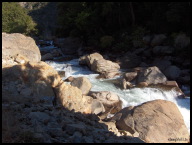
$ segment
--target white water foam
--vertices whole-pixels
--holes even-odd
[[[45,61],[54,68],[59,71],[66,71],[67,76],[62,79],[64,79],[68,77],[69,76],[77,77],[82,76],[84,76],[88,78],[92,84],[92,91],[108,91],[115,92],[120,97],[123,102],[123,108],[129,106],[136,106],[145,102],[154,100],[158,99],[167,100],[175,103],[183,116],[184,120],[189,132],[190,132],[190,99],[189,97],[184,99],[179,99],[176,97],[179,93],[174,90],[168,91],[163,91],[157,88],[134,88],[126,90],[122,90],[113,84],[109,82],[106,82],[106,80],[99,80],[95,77],[99,75],[98,74],[91,71],[85,66],[79,66],[78,62],[78,58],[73,60],[65,62],[66,63],[63,62]]]

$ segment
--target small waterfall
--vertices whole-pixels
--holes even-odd
[[[67,64],[64,68],[63,70],[65,71],[65,78],[69,77],[72,73],[72,69],[71,65],[69,65]]]

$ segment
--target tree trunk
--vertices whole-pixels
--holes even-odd
[[[132,26],[136,25],[135,24],[135,16],[133,8],[132,2],[129,2],[131,12],[132,20]]]

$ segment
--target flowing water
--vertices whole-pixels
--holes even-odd
[[[45,61],[51,66],[58,71],[65,71],[65,77],[63,77],[63,80],[70,76],[76,77],[83,76],[87,77],[90,81],[92,83],[92,87],[91,91],[110,91],[116,93],[120,98],[123,102],[123,108],[129,106],[135,106],[143,103],[149,101],[159,99],[167,100],[175,103],[183,116],[184,120],[189,132],[190,132],[190,97],[186,97],[185,99],[181,99],[177,98],[178,94],[179,93],[174,90],[166,91],[162,91],[161,89],[155,88],[135,88],[124,90],[122,90],[114,85],[111,80],[115,80],[113,79],[97,79],[95,78],[99,75],[97,73],[90,71],[88,67],[79,65],[78,59],[74,59],[70,61],[61,62],[51,61]],[[188,87],[183,86],[184,91],[190,91]]]

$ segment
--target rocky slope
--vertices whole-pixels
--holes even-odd
[[[31,57],[26,56],[21,52],[16,50],[16,54],[10,57],[2,57],[3,64],[2,69],[2,138],[3,142],[33,142],[56,143],[113,143],[111,142],[121,143],[166,142],[174,142],[169,140],[169,138],[182,137],[186,139],[179,142],[189,142],[189,134],[185,125],[181,114],[173,102],[159,100],[155,102],[150,102],[134,107],[122,109],[122,104],[117,95],[111,92],[89,92],[90,88],[85,88],[84,85],[90,84],[88,80],[81,78],[72,79],[71,84],[66,84],[61,78],[57,71],[47,64],[39,60],[37,62],[30,59]],[[133,77],[139,77],[144,78],[142,81],[149,77],[148,82],[150,85],[152,79],[158,74],[162,73],[156,68],[149,70],[145,68],[140,70],[136,68],[136,72],[142,73],[139,75],[131,75],[131,79],[127,75],[125,80],[134,80]],[[17,44],[17,41],[21,41],[20,38],[11,40],[8,35],[3,35],[7,40],[6,44],[12,43]],[[90,63],[90,67],[92,66],[90,62],[94,62],[93,55],[89,55],[86,62]],[[110,112],[116,113],[115,116],[109,119],[106,118],[106,114]],[[13,49],[19,49],[21,45],[9,46]],[[34,52],[34,58],[38,58],[40,52]],[[99,70],[103,70],[105,68],[101,65],[95,67]],[[2,48],[7,48],[5,44],[4,42]],[[150,125],[154,122],[154,126]],[[168,131],[167,130],[167,125],[169,126]],[[11,51],[9,53],[11,56]],[[159,122],[158,120],[163,120]]]

